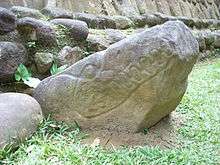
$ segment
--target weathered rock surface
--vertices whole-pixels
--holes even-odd
[[[49,53],[38,52],[36,53],[35,53],[34,57],[34,61],[38,71],[38,73],[43,74],[47,73],[50,69],[52,65],[53,61],[53,54]]]
[[[4,147],[6,145],[13,144],[19,142],[20,142],[28,137],[36,131],[37,127],[42,120],[43,119],[42,114],[41,108],[39,104],[36,100],[29,96],[24,94],[14,93],[3,93],[5,94],[0,94],[0,149]]]
[[[102,35],[90,34],[89,33],[87,40],[86,40],[90,50],[95,51],[93,52],[101,51],[107,49],[110,45],[110,44],[106,37]]]
[[[57,18],[69,18],[69,19],[73,18],[73,14],[70,12],[60,8],[55,8],[47,7],[41,10],[42,13],[50,18],[54,19]]]
[[[16,18],[14,14],[8,10],[4,8],[0,7],[0,35],[2,35],[10,32],[15,30],[16,26]]]
[[[51,114],[55,119],[72,123],[76,120],[82,128],[95,129],[104,129],[133,132],[140,131],[144,128],[152,126],[175,109],[180,102],[186,90],[188,74],[191,72],[193,66],[197,59],[199,51],[199,47],[198,43],[188,28],[181,22],[170,21],[160,26],[156,26],[143,32],[133,35],[117,43],[112,45],[105,51],[96,53],[76,63],[60,74],[45,79],[37,88],[34,93],[34,97],[38,100],[42,107],[44,113],[47,115]]]
[[[171,0],[91,0],[60,0],[0,0],[0,6],[8,8],[15,5],[20,6],[26,6],[32,8],[42,9],[43,8],[59,8],[66,9],[73,12],[80,12],[94,14],[103,14],[111,16],[114,15],[132,16],[147,13],[162,12],[160,13],[168,14],[174,16],[184,16],[196,18],[209,18],[218,19],[220,15],[219,12],[219,1],[213,0]]]
[[[0,41],[14,42],[21,43],[23,42],[20,35],[17,30],[10,32],[4,35],[0,35]]]
[[[62,25],[66,27],[68,30],[69,28],[70,36],[71,38],[77,41],[81,41],[86,40],[87,37],[89,33],[89,30],[87,24],[85,22],[77,20],[65,19],[61,19],[62,18],[58,19],[54,19],[50,21],[52,23],[56,25]]]
[[[114,28],[112,29],[116,28],[116,21],[112,18],[108,16],[102,15],[98,15],[83,13],[75,13],[74,15],[74,19],[80,20],[86,22],[88,24],[89,28],[94,28],[94,29],[96,28],[101,29],[110,28]]]
[[[27,7],[40,9],[44,7],[46,5],[47,1],[51,1],[49,0],[1,0],[0,2],[0,6],[2,7],[9,8],[13,6],[25,6]]]
[[[36,41],[39,45],[44,46],[55,46],[57,45],[56,34],[51,24],[48,22],[29,17],[25,17],[18,20],[17,27],[18,32],[19,32],[26,41]]]
[[[70,66],[80,60],[83,56],[83,50],[81,48],[77,47],[71,48],[73,47],[67,46],[65,46],[59,53],[57,57],[57,61],[59,66],[67,65]]]
[[[194,31],[194,34],[198,41],[200,45],[200,49],[205,50],[210,50],[215,48],[218,49],[220,48],[220,32],[217,30],[218,31],[204,30],[202,31]]]
[[[27,55],[26,50],[23,45],[17,43],[7,42],[0,42],[0,82],[4,82],[13,80],[13,77],[16,70],[19,65],[19,64],[23,63],[24,65],[27,61]]]
[[[13,6],[24,6],[25,4],[23,0],[1,0],[0,2],[0,6],[8,9]]]
[[[41,14],[39,10],[38,10],[25,7],[18,6],[14,6],[10,9],[18,18],[29,17],[30,17],[38,19],[44,19],[45,17],[42,13]]]
[[[219,2],[212,0],[174,0],[101,0],[103,1],[97,0],[91,0],[93,1],[85,0],[81,1],[77,0],[67,0],[63,1],[57,0],[48,0],[48,4],[50,4],[50,7],[58,7],[70,10],[76,12],[81,12],[95,14],[104,14],[112,16],[113,15],[121,15],[130,17],[131,16],[147,13],[162,12],[160,13],[168,14],[174,16],[186,16],[196,18],[215,18],[213,19],[219,18],[219,10],[218,8]]]
[[[220,31],[215,31],[214,33],[213,31],[214,39],[214,43],[213,44],[214,48],[218,48],[219,50],[220,46]]]
[[[107,36],[107,40],[108,40],[110,44],[113,44],[122,40],[127,37],[126,36],[123,32],[119,31],[121,30],[111,29],[106,29],[105,32]]]
[[[117,30],[118,29],[125,29],[129,28],[133,26],[133,22],[128,18],[124,16],[115,15],[117,16],[113,16],[112,18],[115,22]]]

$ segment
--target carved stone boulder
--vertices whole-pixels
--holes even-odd
[[[138,132],[155,124],[174,110],[180,102],[187,88],[187,79],[197,59],[199,51],[199,46],[197,41],[189,30],[182,22],[176,21],[169,21],[162,25],[154,27],[133,35],[110,46],[107,50],[96,53],[79,61],[61,73],[43,80],[34,92],[34,96],[41,105],[45,115],[50,115],[57,120],[64,121],[71,123],[77,122],[83,129],[104,129],[116,131]]]

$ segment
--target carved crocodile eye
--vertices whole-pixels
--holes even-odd
[[[98,70],[97,66],[89,64],[83,68],[82,75],[81,73],[82,78],[92,79],[96,77],[97,71]]]

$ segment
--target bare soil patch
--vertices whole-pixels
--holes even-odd
[[[131,147],[144,146],[148,145],[149,146],[155,147],[157,146],[161,148],[177,148],[181,146],[181,142],[178,137],[178,130],[183,124],[185,120],[183,115],[177,112],[172,112],[171,114],[163,119],[158,123],[154,126],[147,130],[143,131],[143,133],[137,133],[115,132],[111,132],[107,130],[100,130],[93,131],[91,130],[85,132],[89,136],[82,141],[84,143],[92,146],[100,144],[102,146],[108,148],[117,148],[121,146],[127,146]]]

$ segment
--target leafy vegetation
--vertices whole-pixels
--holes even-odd
[[[15,79],[16,81],[20,81],[22,80],[25,84],[29,86],[29,87],[36,88],[37,86],[41,81],[39,79],[31,77],[32,76],[31,71],[27,69],[25,65],[21,64],[20,64],[17,69],[15,73]]]
[[[216,59],[212,61],[207,61],[196,66],[190,76],[188,89],[181,103],[176,111],[186,116],[187,122],[179,129],[180,139],[183,145],[179,148],[164,149],[146,146],[134,148],[123,147],[119,149],[113,149],[107,150],[99,146],[93,147],[84,145],[80,142],[85,136],[79,129],[78,127],[73,126],[69,126],[63,123],[58,123],[52,120],[48,119],[44,121],[35,135],[20,146],[15,153],[8,150],[0,151],[1,164],[32,165],[48,165],[61,164],[70,165],[74,164],[99,165],[137,165],[141,164],[154,165],[214,165],[220,164],[220,106],[219,102],[220,98],[220,59]]]
[[[20,81],[21,80],[25,81],[29,79],[32,75],[30,71],[27,69],[25,65],[21,64],[20,64],[17,69],[15,73],[15,77],[16,81]]]
[[[67,65],[64,65],[60,67],[59,68],[57,63],[53,63],[53,64],[50,70],[51,75],[54,75],[59,73],[63,71],[67,68]]]

